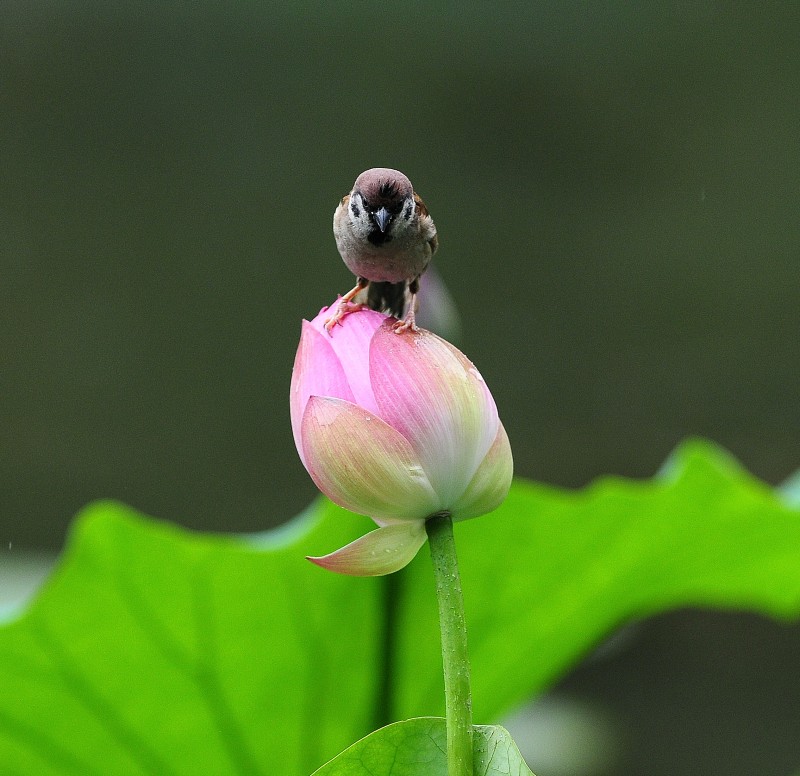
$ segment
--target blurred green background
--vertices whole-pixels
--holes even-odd
[[[288,382],[301,321],[352,285],[331,238],[332,210],[363,168],[386,165],[406,171],[431,209],[442,241],[436,264],[464,316],[462,345],[491,385],[512,442],[518,474],[573,487],[605,472],[649,477],[684,435],[705,434],[729,448],[756,474],[776,484],[800,465],[800,218],[800,45],[800,5],[702,2],[402,3],[187,3],[3,0],[0,15],[0,547],[59,548],[74,511],[96,497],[116,497],[157,516],[207,530],[260,530],[300,511],[316,493],[295,454],[288,419]],[[784,746],[784,760],[759,774],[785,774],[800,761]],[[671,772],[715,774],[708,762],[694,770],[677,754]],[[652,760],[648,767],[618,764],[615,773],[661,773]]]

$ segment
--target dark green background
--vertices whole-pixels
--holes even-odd
[[[0,17],[0,546],[59,547],[77,507],[97,497],[117,497],[149,513],[207,530],[258,530],[300,511],[316,493],[294,452],[288,419],[288,383],[300,322],[352,284],[331,239],[331,212],[360,170],[382,164],[406,171],[434,214],[442,243],[436,262],[463,315],[463,348],[487,377],[512,441],[518,475],[575,486],[605,472],[649,477],[683,436],[702,433],[727,446],[756,474],[777,483],[800,465],[800,219],[800,44],[800,6],[790,3],[255,3],[62,2],[3,0]]]
[[[297,512],[315,492],[295,456],[287,418],[288,380],[300,322],[352,284],[332,241],[330,214],[363,168],[389,164],[407,172],[430,206],[442,239],[437,264],[464,315],[463,347],[489,380],[511,437],[520,475],[576,486],[603,472],[649,476],[684,434],[705,433],[730,448],[757,474],[777,482],[800,464],[800,307],[796,300],[800,276],[799,9],[791,2],[770,11],[728,4],[469,4],[55,3],[5,1],[2,7],[2,188],[0,195],[2,366],[0,373],[4,538],[23,544],[59,546],[68,520],[80,505],[98,496],[117,496],[153,513],[207,529],[255,529]]]

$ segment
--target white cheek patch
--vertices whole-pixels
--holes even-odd
[[[365,210],[361,208],[359,216],[354,216],[351,209],[350,218],[354,234],[362,239],[366,239],[373,229],[374,227],[369,216]]]

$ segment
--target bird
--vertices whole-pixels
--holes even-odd
[[[357,278],[356,286],[338,300],[324,325],[329,333],[348,314],[364,307],[387,313],[399,319],[394,325],[395,332],[415,331],[416,296],[419,290],[420,277],[425,271],[438,247],[437,230],[424,202],[414,190],[408,177],[400,171],[389,168],[372,168],[361,173],[356,179],[351,192],[343,197],[334,212],[333,229],[337,247],[345,264]]]

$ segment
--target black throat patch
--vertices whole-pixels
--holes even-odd
[[[368,234],[367,239],[372,245],[379,246],[389,242],[392,240],[391,235],[376,228]]]

